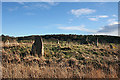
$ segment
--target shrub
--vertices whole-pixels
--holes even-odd
[[[52,47],[52,51],[56,53],[56,51],[57,53],[60,48],[58,47]]]
[[[78,60],[81,60],[81,58],[84,58],[80,55],[76,56],[77,61]]]
[[[98,55],[98,53],[96,52],[94,52],[92,53]]]
[[[70,58],[72,56],[70,55],[65,55],[65,58]]]
[[[101,53],[102,56],[104,56],[104,53]]]
[[[49,53],[47,54],[46,55],[47,58],[49,58],[53,56]]]
[[[78,60],[86,60],[84,59],[86,58],[82,57]]]
[[[70,66],[76,65],[75,64],[75,59],[71,59],[68,61],[69,65]]]

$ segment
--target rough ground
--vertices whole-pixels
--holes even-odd
[[[110,44],[99,44],[98,48],[94,45],[90,44],[84,44],[72,43],[72,42],[68,44],[67,42],[63,41],[64,42],[61,41],[59,46],[57,43],[53,42],[45,42],[44,45],[45,55],[42,57],[35,57],[30,55],[32,44],[30,43],[23,44],[19,43],[19,45],[15,45],[10,46],[8,45],[4,45],[2,51],[2,77],[5,78],[118,78],[118,63],[120,62],[118,58],[119,53],[120,53],[118,48],[119,44],[117,44],[111,43],[112,47],[110,47]]]

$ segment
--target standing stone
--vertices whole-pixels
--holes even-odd
[[[33,45],[32,46],[32,54],[31,52],[32,55],[40,57],[44,55],[44,50],[43,41],[41,37],[37,36],[36,38],[35,36],[35,41]]]
[[[59,40],[57,40],[57,44],[59,45]]]
[[[8,45],[9,45],[9,40],[6,40],[5,44]]]
[[[98,37],[95,44],[97,48],[99,43],[98,41]]]
[[[86,37],[86,41],[88,45],[88,37]]]

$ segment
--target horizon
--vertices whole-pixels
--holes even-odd
[[[119,36],[118,33],[118,2],[76,2],[35,2],[2,2],[2,26],[3,24],[2,30],[2,34],[12,36],[18,37],[21,36],[38,35],[42,35],[61,34],[65,34],[70,35],[68,34],[85,35],[102,35],[115,36]]]
[[[3,36],[16,37],[14,38],[18,37],[22,37],[35,36],[44,36],[49,35],[47,36],[52,35],[65,35],[69,36],[70,35],[75,36],[73,35],[82,36],[107,36],[116,37],[120,37],[120,36],[108,35],[93,35],[95,34],[91,35],[87,35],[77,34],[49,34],[37,35],[30,35],[18,36],[13,36],[1,34],[0,37],[3,35]]]

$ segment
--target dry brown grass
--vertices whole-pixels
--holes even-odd
[[[92,67],[84,67],[80,69],[76,67],[72,68],[73,67],[56,67],[52,66],[52,67],[47,66],[43,66],[39,67],[38,65],[34,66],[26,66],[23,64],[8,64],[6,68],[4,67],[2,67],[3,73],[3,78],[76,78],[74,77],[81,78],[117,78],[117,74],[115,73],[109,74],[103,73],[105,72],[100,69],[96,69],[98,70],[92,68]],[[90,68],[93,69],[89,71]],[[112,71],[115,72],[115,71],[116,70]]]
[[[35,57],[30,55],[30,49],[31,45],[21,44],[23,45],[19,45],[19,47],[14,47],[4,46],[7,48],[3,48],[2,53],[2,77],[5,78],[118,78],[117,74],[118,70],[118,61],[119,63],[118,54],[118,49],[111,49],[106,47],[109,45],[107,45],[103,47],[99,46],[99,47],[92,46],[92,47],[88,45],[73,45],[70,51],[68,51],[60,50],[64,52],[62,52],[58,53],[59,52],[52,52],[52,56],[49,54],[51,57],[47,58],[43,56],[39,58],[40,57]],[[68,58],[65,58],[65,54],[63,53],[73,53],[72,57]],[[45,51],[47,55],[48,53],[53,46],[54,44],[51,47],[46,47],[48,48]],[[105,56],[102,56],[102,52],[103,54]],[[28,54],[24,56],[23,56],[24,54]],[[76,57],[79,56],[81,57]],[[59,54],[61,53],[61,55]],[[22,57],[21,55],[22,53]],[[53,56],[54,55],[56,56]],[[58,57],[59,56],[61,57]]]

